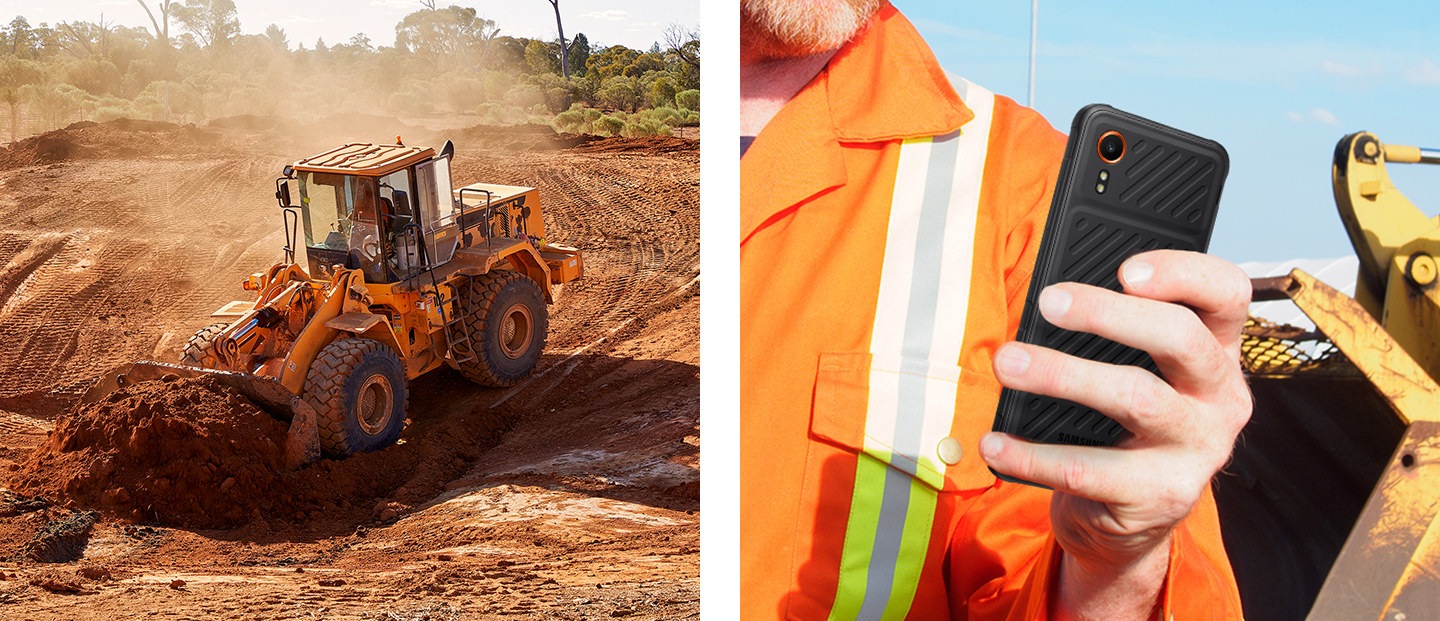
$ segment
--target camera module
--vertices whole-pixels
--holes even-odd
[[[1111,130],[1102,134],[1097,145],[1097,151],[1102,161],[1109,164],[1113,164],[1119,161],[1123,157],[1126,147],[1125,137],[1117,131]]]

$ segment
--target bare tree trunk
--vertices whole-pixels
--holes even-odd
[[[564,34],[560,11],[558,7],[558,0],[548,0],[554,9],[557,23],[557,30],[559,34],[561,53],[562,74],[567,82],[569,81],[568,52],[568,46]]]
[[[18,130],[18,109],[19,103],[18,100],[9,102],[9,108],[10,142],[12,143],[17,140]]]
[[[162,48],[162,53],[166,54],[167,59],[169,53],[168,24],[171,0],[156,0],[162,19],[157,20],[144,0],[137,0],[151,20]],[[163,115],[163,120],[168,122],[170,115],[170,99],[169,76],[166,76],[163,101],[164,110]]]

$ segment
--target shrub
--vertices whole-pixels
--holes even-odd
[[[626,122],[622,119],[614,116],[604,115],[594,123],[596,133],[608,136],[620,135],[626,126]]]
[[[676,93],[674,98],[677,106],[682,109],[699,112],[700,108],[700,91],[695,89],[681,91]]]

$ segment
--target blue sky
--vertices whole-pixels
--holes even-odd
[[[1210,251],[1234,262],[1335,257],[1353,253],[1336,212],[1330,181],[1330,163],[1335,143],[1347,133],[1371,130],[1384,142],[1440,147],[1440,3],[1392,2],[1369,5],[1335,2],[1059,2],[1040,0],[1036,107],[1054,126],[1067,131],[1076,109],[1100,101],[1221,142],[1231,155],[1231,166]],[[1030,2],[952,2],[892,1],[915,24],[948,70],[1025,103],[1027,84]],[[1395,184],[1428,215],[1440,211],[1440,167],[1390,165]]]

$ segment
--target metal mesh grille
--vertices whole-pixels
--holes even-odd
[[[1345,372],[1349,368],[1348,361],[1322,333],[1284,324],[1278,324],[1264,319],[1251,316],[1247,320],[1242,332],[1241,359],[1247,373],[1257,375],[1285,375],[1320,372]]]

